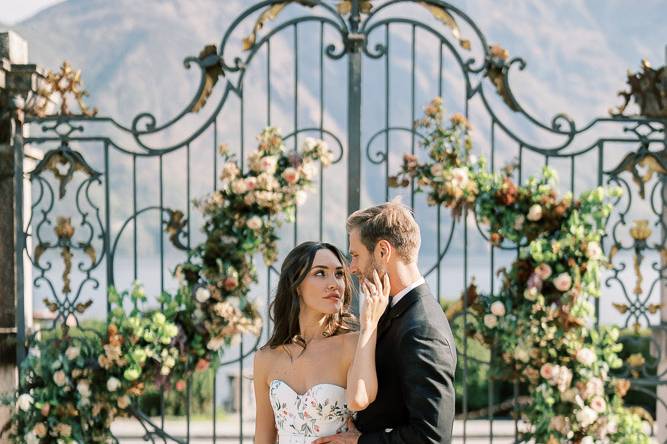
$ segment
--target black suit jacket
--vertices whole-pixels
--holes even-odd
[[[357,414],[356,425],[362,434],[358,444],[451,444],[455,404],[455,396],[453,383],[456,364],[456,351],[450,326],[441,308],[432,295],[427,285],[423,284],[408,293],[384,314],[379,323],[376,353],[376,366],[378,378],[378,391],[375,401]]]

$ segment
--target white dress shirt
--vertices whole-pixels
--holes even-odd
[[[412,290],[421,285],[425,283],[425,279],[421,276],[419,279],[406,287],[395,295],[394,295],[392,299],[391,304],[392,307],[396,305],[400,299]]]

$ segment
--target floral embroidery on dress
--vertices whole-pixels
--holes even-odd
[[[318,384],[310,388],[300,396],[286,382],[279,380],[272,380],[270,387],[270,398],[274,413],[276,426],[279,434],[279,443],[284,443],[282,436],[289,442],[290,437],[313,437],[324,436],[347,430],[347,422],[353,413],[348,409],[345,400],[345,388],[332,384]]]

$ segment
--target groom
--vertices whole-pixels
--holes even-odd
[[[390,280],[390,305],[380,321],[377,334],[376,365],[378,380],[378,391],[375,401],[357,415],[356,424],[347,432],[317,439],[313,444],[390,444],[440,444],[451,443],[455,404],[455,396],[453,383],[456,364],[456,351],[449,323],[418,270],[417,259],[421,241],[420,230],[409,209],[395,201],[354,212],[347,220],[351,260],[351,271],[361,278],[365,277],[372,282],[373,271],[377,270],[381,277],[388,272]]]

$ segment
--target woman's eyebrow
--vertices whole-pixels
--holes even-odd
[[[316,269],[327,269],[331,268],[331,267],[323,265],[315,265],[311,267],[311,270]],[[336,266],[336,270],[342,270],[345,268],[342,266]]]

